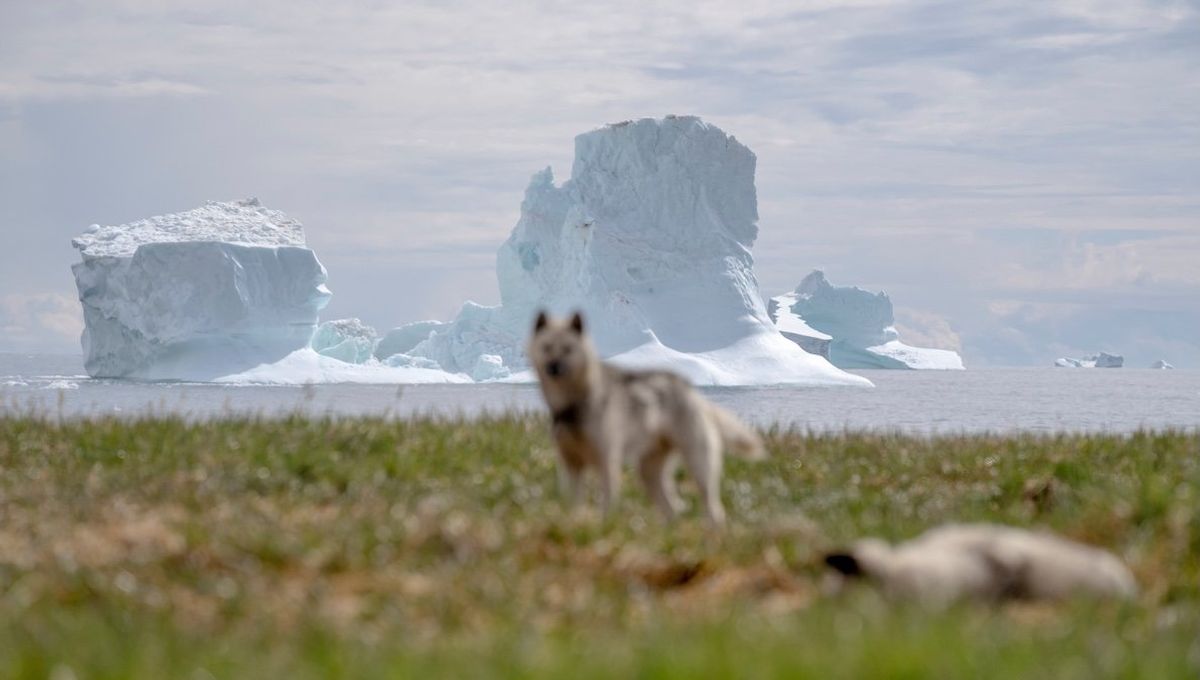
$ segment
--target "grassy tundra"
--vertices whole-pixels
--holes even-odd
[[[606,521],[587,511],[567,513],[557,498],[553,454],[545,421],[521,416],[474,421],[343,419],[230,420],[196,425],[172,419],[54,423],[26,417],[0,418],[0,678],[390,678],[451,675],[461,677],[773,677],[1196,677],[1200,670],[1200,435],[1175,433],[1122,436],[973,436],[922,438],[890,435],[767,433],[768,462],[729,461],[723,489],[731,526],[721,535],[709,534],[694,510],[673,525],[664,525],[633,483],[617,514]],[[999,609],[964,606],[939,615],[888,604],[867,588],[831,593],[819,560],[823,551],[866,533],[900,539],[952,518],[1044,526],[1114,551],[1130,563],[1143,589],[1135,604],[1010,605]]]

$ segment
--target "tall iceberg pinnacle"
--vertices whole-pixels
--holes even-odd
[[[673,367],[699,384],[757,384],[784,383],[869,384],[789,342],[775,329],[759,294],[750,250],[758,234],[754,154],[737,140],[694,116],[672,116],[619,123],[577,136],[571,178],[558,187],[549,168],[535,174],[526,190],[518,222],[496,256],[501,305],[490,308],[467,302],[456,319],[447,324],[421,327],[428,336],[406,354],[435,360],[445,371],[495,374],[497,360],[514,373],[525,368],[524,341],[538,308],[561,314],[581,309],[601,354],[625,365]]]
[[[325,269],[305,244],[302,226],[282,213],[262,206],[255,198],[232,202],[210,202],[197,209],[115,226],[94,226],[72,241],[83,259],[72,267],[86,323],[82,338],[85,368],[91,376],[151,379],[209,380],[280,360],[293,352],[308,347],[316,327],[318,312],[329,302]]]

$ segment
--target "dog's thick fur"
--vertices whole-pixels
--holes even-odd
[[[684,378],[666,371],[628,371],[602,362],[584,331],[579,313],[567,320],[555,320],[542,313],[538,316],[527,350],[553,418],[553,428],[566,490],[574,504],[583,499],[583,475],[591,468],[599,474],[604,512],[610,511],[619,496],[622,465],[626,461],[636,468],[649,496],[665,516],[672,518],[683,508],[675,486],[674,471],[679,459],[695,480],[707,518],[718,526],[726,519],[719,491],[724,450],[755,460],[765,455],[760,437],[727,412],[704,399]]]
[[[886,594],[899,598],[915,599],[927,605],[942,607],[959,600],[1001,601],[1010,599],[1057,600],[1080,596],[1119,598],[1132,598],[1137,592],[1136,582],[1127,567],[1115,556],[1102,550],[1046,533],[999,525],[979,524],[951,524],[933,529],[910,541],[894,546],[878,539],[861,539],[849,550],[828,554],[825,559],[829,566],[847,576],[863,577],[880,584]]]

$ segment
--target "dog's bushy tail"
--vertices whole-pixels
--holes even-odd
[[[726,450],[748,460],[761,460],[766,458],[766,451],[760,436],[752,429],[740,421],[737,417],[720,407],[710,404],[706,404],[711,419],[718,429]]]

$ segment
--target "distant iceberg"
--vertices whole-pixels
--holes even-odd
[[[207,380],[278,360],[309,345],[319,312],[329,300],[325,269],[305,243],[302,226],[282,213],[265,208],[255,199],[225,203],[211,202],[194,210],[113,226],[94,226],[72,242],[83,258],[73,268],[86,323],[82,338],[86,372],[95,377]]]
[[[1152,364],[1150,368],[1157,370],[1170,370],[1176,368],[1165,360],[1159,359]]]
[[[375,347],[378,339],[376,330],[355,318],[324,322],[318,326],[311,343],[312,348],[319,354],[352,364],[364,364],[373,359]]]
[[[406,354],[423,341],[429,338],[432,331],[445,324],[439,321],[426,320],[408,323],[393,329],[380,338],[374,349],[374,354],[377,359],[384,360],[399,354]]]
[[[894,314],[891,299],[884,293],[872,293],[857,287],[832,286],[821,270],[815,270],[804,278],[794,291],[771,298],[769,306],[771,316],[782,335],[806,350],[826,357],[839,368],[850,369],[875,368],[960,370],[964,368],[961,357],[952,350],[912,347],[901,342],[894,326]]]
[[[796,293],[788,293],[771,298],[767,302],[769,314],[784,337],[794,342],[807,352],[831,359],[831,347],[834,336],[818,331],[792,310],[798,300]]]
[[[93,377],[167,380],[302,384],[310,382],[463,382],[467,378],[424,367],[355,366],[366,344],[361,328],[339,322],[326,326],[319,341],[329,357],[312,350],[319,312],[330,299],[325,269],[306,245],[302,226],[281,212],[263,207],[255,198],[231,202],[210,202],[199,208],[116,226],[93,226],[72,242],[83,258],[73,268],[86,325],[81,338],[86,371]]]
[[[869,385],[868,380],[840,371],[822,357],[804,351],[777,331],[759,294],[750,249],[758,235],[754,154],[734,138],[695,117],[670,116],[615,124],[577,136],[571,179],[557,187],[549,167],[534,175],[526,191],[519,220],[496,257],[501,304],[490,308],[467,301],[452,322],[402,326],[384,337],[375,354],[387,343],[405,356],[430,359],[446,371],[482,380],[530,380],[523,345],[538,308],[562,314],[579,308],[602,355],[627,366],[673,368],[700,385],[797,384]]]
[[[1111,354],[1104,352],[1100,352],[1097,354],[1080,358],[1060,358],[1055,361],[1055,366],[1062,368],[1123,368],[1124,360],[1123,356]]]

